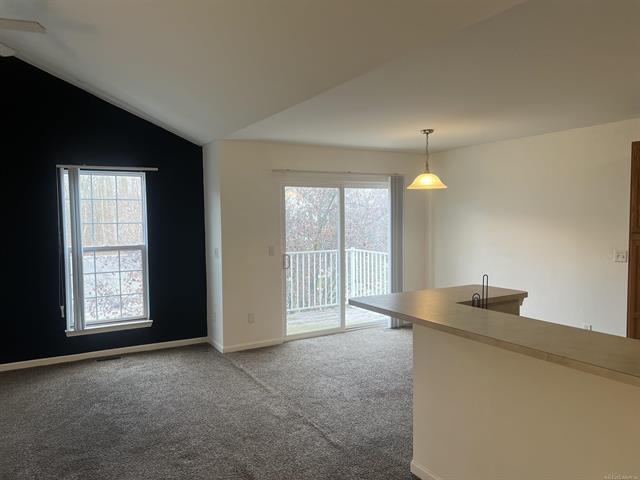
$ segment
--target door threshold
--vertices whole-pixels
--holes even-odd
[[[289,335],[285,336],[284,342],[298,340],[342,333],[346,333],[359,330],[384,327],[386,326],[386,321],[378,321],[376,322],[371,322],[364,324],[360,324],[343,328],[338,328],[304,333]]]
[[[300,340],[301,339],[312,338],[327,335],[331,335],[339,333],[344,333],[346,330],[343,328],[333,328],[335,329],[330,329],[318,331],[308,332],[290,335],[286,335],[284,341]]]
[[[345,330],[348,331],[352,331],[372,328],[383,327],[387,326],[388,322],[388,320],[379,320],[381,321],[376,321],[372,322],[362,323],[350,326],[347,326]]]

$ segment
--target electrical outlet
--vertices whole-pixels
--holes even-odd
[[[623,250],[615,249],[614,252],[614,262],[619,263],[627,263],[628,259],[628,252],[627,250]]]
[[[253,313],[249,313],[248,316],[248,323],[250,324],[254,324],[255,322],[255,315]]]

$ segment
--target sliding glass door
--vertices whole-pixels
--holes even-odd
[[[387,317],[348,306],[348,297],[389,293],[390,280],[390,205],[388,181],[351,185],[340,182],[317,185],[303,183],[286,185],[283,190],[284,218],[283,240],[285,253],[283,257],[284,279],[285,327],[287,336],[307,336],[343,330],[347,328],[385,322]]]
[[[390,201],[388,188],[366,188],[344,188],[345,280],[346,287],[345,304],[345,325],[349,327],[367,324],[374,322],[386,321],[388,317],[348,305],[348,298],[354,297],[385,294],[390,292],[390,237]]]
[[[320,331],[341,328],[339,256],[340,246],[340,189],[323,187],[286,186],[284,194],[285,204],[285,238],[286,252],[284,260],[286,272],[285,298],[286,302],[286,323],[287,335],[299,335]]]

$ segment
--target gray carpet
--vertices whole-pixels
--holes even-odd
[[[371,329],[293,342],[275,347],[223,355],[204,345],[129,355],[117,360],[82,362],[0,374],[0,479],[32,479],[278,479],[410,479],[411,439],[411,330]]]

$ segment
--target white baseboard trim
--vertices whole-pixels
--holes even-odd
[[[207,339],[207,340],[210,345],[216,350],[221,353],[225,353],[223,351],[223,345],[216,341],[210,338]]]
[[[412,474],[418,477],[422,480],[443,480],[443,479],[425,467],[412,460],[410,466],[410,470]]]
[[[211,339],[207,341],[218,351],[222,353],[228,353],[252,349],[265,347],[277,345],[284,343],[284,340],[281,338],[275,338],[262,341],[245,343],[226,346],[219,343]]]
[[[207,343],[207,337],[199,337],[195,338],[187,339],[156,343],[139,345],[109,349],[88,352],[77,354],[50,357],[18,362],[0,364],[0,372],[64,363],[79,361],[88,359],[139,352],[179,347],[196,344]]]

